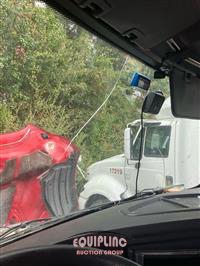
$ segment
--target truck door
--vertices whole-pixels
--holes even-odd
[[[167,185],[172,185],[165,182],[171,183],[171,174],[168,170],[169,160],[169,154],[171,131],[171,126],[156,126],[145,127],[143,146],[142,151],[141,163],[138,182],[138,190],[140,191],[146,189],[161,187],[165,187]],[[128,160],[126,163],[125,174],[128,188],[131,194],[135,194],[135,184],[138,164],[140,143],[141,132],[139,132],[135,141],[133,145],[133,160]]]
[[[173,184],[173,180],[170,179],[173,175],[169,170],[169,154],[171,131],[171,126],[152,126],[146,128],[145,136],[145,140],[143,150],[143,156],[141,162],[140,175],[138,184],[139,190],[146,188],[157,188],[155,187],[163,188],[169,186]],[[173,167],[171,164],[171,169],[173,172]]]

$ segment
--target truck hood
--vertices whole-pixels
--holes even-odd
[[[87,178],[90,179],[90,177],[95,173],[93,172],[101,171],[102,173],[103,168],[118,167],[123,167],[124,165],[124,154],[119,154],[105,159],[100,161],[96,162],[88,167],[88,169],[87,174],[88,172]]]

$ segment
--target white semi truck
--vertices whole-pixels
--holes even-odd
[[[171,112],[170,97],[165,102],[160,112],[157,116],[155,120],[144,120],[144,137],[138,184],[138,192],[146,189],[165,188],[169,186],[180,185],[184,184],[184,188],[189,188],[197,186],[200,182],[200,160],[199,156],[200,144],[200,121],[196,120],[177,118],[173,117]],[[123,199],[135,195],[136,186],[136,177],[138,165],[141,129],[139,119],[128,125],[134,135],[133,141],[131,143],[129,136],[127,138],[127,129],[125,129],[124,147],[124,154],[117,155],[95,163],[88,168],[87,175],[87,182],[82,193],[80,194],[79,203],[81,209],[105,202]]]

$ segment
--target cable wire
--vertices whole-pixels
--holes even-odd
[[[137,170],[136,179],[135,192],[136,198],[138,194],[138,184],[139,176],[141,160],[142,154],[143,142],[144,130],[143,115],[143,108],[145,101],[144,101],[141,112],[141,131],[140,142],[139,157]]]
[[[84,172],[77,163],[77,168],[80,173],[85,180],[87,180],[87,179]]]
[[[82,131],[89,123],[94,117],[102,108],[106,103],[109,99],[116,88],[119,81],[121,77],[122,72],[127,62],[129,56],[127,56],[123,64],[117,79],[116,80],[116,81],[112,89],[108,95],[103,102],[98,108],[86,122],[78,131],[72,139],[66,148],[65,152],[66,151],[67,151],[73,142]]]

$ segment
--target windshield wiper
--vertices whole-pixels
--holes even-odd
[[[52,221],[54,221],[58,219],[58,217],[54,217],[52,218],[45,218],[37,219],[29,221],[23,222],[13,225],[11,226],[13,227],[8,227],[8,228],[5,232],[0,235],[0,241],[4,239],[9,236],[9,235],[13,233],[16,234],[16,230],[17,231],[21,229],[24,233],[24,229],[26,232],[26,229],[30,228],[30,225],[37,224],[35,225],[40,225],[40,226],[48,223],[40,223],[42,222],[49,221],[47,222]]]
[[[160,188],[153,188],[155,189],[151,188],[153,189],[145,189],[137,193],[137,195],[132,196],[128,198],[121,200],[121,202],[126,202],[132,200],[137,200],[137,199],[149,197],[161,194],[165,192],[164,189]]]
[[[152,196],[153,196],[164,193],[164,189],[160,188],[157,188],[153,189],[145,189],[140,192],[136,195],[136,199],[139,198],[147,197]]]
[[[145,189],[139,192],[135,195],[128,198],[122,200],[121,202],[126,202],[132,200],[136,200],[142,198],[150,197],[153,196],[158,195],[169,192],[181,192],[183,190],[184,186],[183,184],[178,184],[180,185],[175,185],[170,187],[164,188],[155,188]]]

